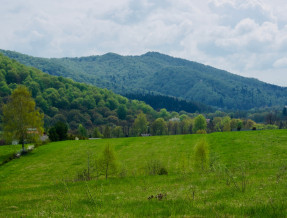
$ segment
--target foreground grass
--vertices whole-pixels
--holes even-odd
[[[273,130],[268,131],[215,133],[208,135],[191,135],[133,138],[110,139],[89,141],[69,141],[53,143],[39,147],[31,153],[19,159],[14,160],[0,167],[0,211],[1,217],[40,216],[46,217],[63,216],[75,217],[84,216],[122,216],[126,217],[159,216],[217,216],[285,217],[287,212],[287,130]],[[77,174],[86,169],[88,160],[91,165],[107,144],[114,148],[117,155],[120,176],[116,175],[106,181],[102,178],[88,181],[77,181]],[[210,146],[210,170],[202,173],[193,167],[193,147],[201,138],[206,138]],[[166,168],[169,175],[159,175],[155,176],[147,175],[146,166],[152,160],[159,160]],[[163,200],[152,199],[148,201],[148,196],[160,194],[167,194]],[[0,148],[0,153],[5,150],[5,146]]]

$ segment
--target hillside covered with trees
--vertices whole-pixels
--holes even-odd
[[[256,79],[247,78],[232,74],[228,72],[194,62],[172,57],[154,52],[150,52],[140,56],[121,56],[116,54],[110,53],[100,56],[95,56],[75,58],[53,58],[49,59],[32,57],[15,52],[1,50],[2,53],[26,65],[33,66],[49,74],[72,78],[76,81],[93,84],[99,87],[107,88],[121,94],[140,93],[151,93],[178,97],[190,101],[194,101],[224,109],[249,110],[247,109],[271,106],[282,106],[287,104],[287,88],[280,87],[262,82]]]
[[[19,84],[25,85],[30,90],[38,108],[45,114],[44,121],[46,130],[59,121],[69,124],[70,130],[77,130],[80,125],[91,131],[96,126],[103,126],[114,127],[119,126],[125,134],[129,134],[129,129],[132,125],[137,115],[142,111],[146,115],[147,119],[152,120],[158,116],[156,111],[150,106],[136,100],[129,100],[106,89],[102,89],[89,85],[73,81],[62,77],[52,76],[42,72],[36,68],[28,67],[8,58],[1,54],[0,57],[0,104],[6,104],[8,97],[17,86]],[[1,106],[0,115],[2,114],[2,105]]]

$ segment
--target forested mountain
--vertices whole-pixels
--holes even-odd
[[[146,114],[148,120],[153,120],[157,118],[158,114],[152,107],[136,100],[129,100],[125,97],[123,97],[108,90],[99,88],[89,85],[83,83],[75,82],[70,79],[50,75],[32,67],[28,67],[0,54],[0,119],[2,112],[2,104],[7,102],[8,97],[18,84],[22,84],[28,87],[31,92],[36,104],[45,115],[45,125],[46,129],[58,121],[67,122],[71,130],[76,130],[81,124],[88,129],[92,130],[95,126],[99,126],[103,125],[112,127],[119,126],[128,134],[129,130],[138,114],[142,111]]]
[[[14,52],[1,50],[1,52],[8,56],[17,60],[23,64],[33,66],[49,74],[73,78],[74,80],[91,84],[110,89],[120,94],[139,93],[151,93],[172,96],[203,103],[212,106],[229,109],[237,109],[244,110],[253,108],[287,104],[287,88],[280,87],[262,82],[256,79],[247,78],[232,74],[228,72],[194,62],[172,57],[158,53],[150,52],[140,56],[121,56],[116,54],[110,53],[100,56],[95,56],[76,58],[65,58],[53,59],[37,58]]]

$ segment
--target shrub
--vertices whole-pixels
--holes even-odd
[[[207,142],[204,139],[195,145],[194,150],[194,155],[195,167],[196,169],[200,169],[202,171],[207,170],[209,165],[209,147]]]
[[[121,165],[120,167],[119,174],[118,173],[119,177],[123,178],[127,176],[128,171],[126,166],[125,165]]]
[[[167,169],[165,168],[159,160],[150,160],[147,164],[146,171],[147,169],[147,174],[150,175],[167,175],[168,173]]]
[[[197,129],[196,134],[207,134],[206,130],[198,130]]]
[[[167,175],[168,173],[167,169],[165,167],[161,167],[159,172],[158,175]]]
[[[88,169],[84,169],[80,171],[79,171],[76,178],[75,177],[75,181],[87,181],[91,180],[91,178],[90,173]]]

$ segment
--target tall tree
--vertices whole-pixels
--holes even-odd
[[[167,133],[167,126],[163,118],[159,118],[157,119],[153,122],[151,127],[152,131],[152,134],[155,135],[163,135]]]
[[[83,137],[85,137],[83,138],[87,137],[87,131],[85,127],[81,124],[79,124],[78,129],[78,134]]]
[[[195,133],[199,130],[206,130],[207,125],[205,117],[202,115],[198,115],[195,119],[194,123],[193,132]]]
[[[35,101],[32,99],[31,94],[25,86],[18,86],[13,92],[7,104],[3,106],[3,117],[4,133],[5,137],[11,140],[16,139],[20,141],[22,145],[22,150],[25,150],[24,144],[27,139],[35,140],[37,138],[43,133],[43,119],[44,115],[40,113],[38,109],[35,109]]]
[[[100,132],[98,128],[99,127],[95,127],[93,133],[93,137],[98,138],[102,138],[103,136]]]
[[[143,133],[147,133],[147,128],[148,122],[145,114],[141,112],[142,113],[138,114],[137,118],[135,120],[133,125],[134,131],[136,135],[139,135]]]

